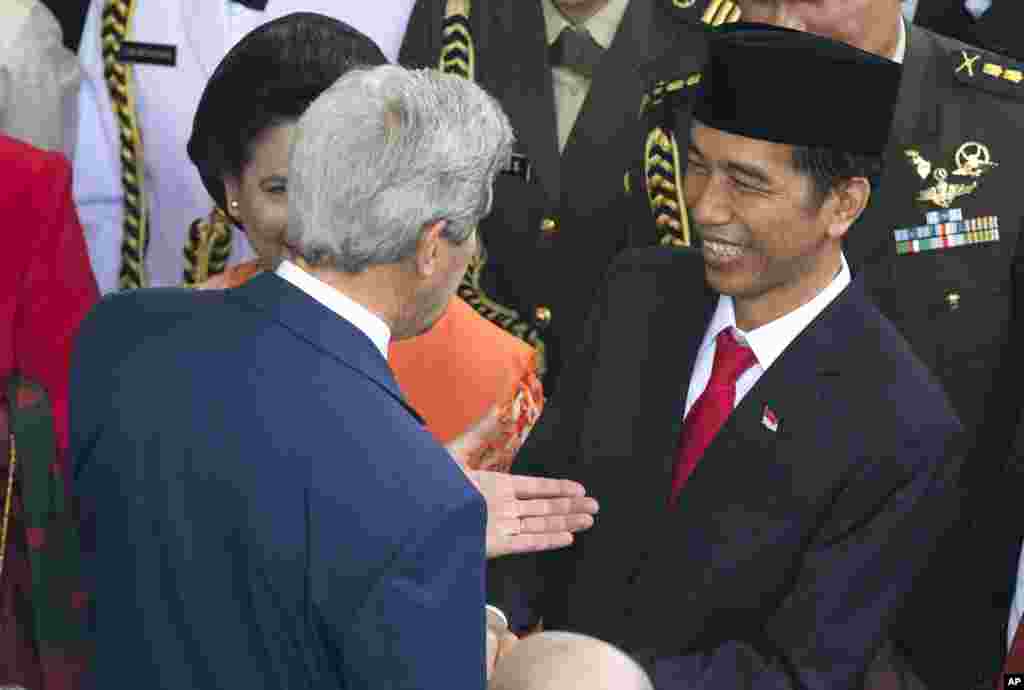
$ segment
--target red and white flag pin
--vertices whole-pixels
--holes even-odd
[[[763,426],[772,432],[777,432],[779,427],[779,420],[776,414],[766,405],[763,407],[763,413],[761,422]]]

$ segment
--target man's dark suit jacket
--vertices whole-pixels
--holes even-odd
[[[514,471],[580,480],[602,505],[595,527],[564,552],[508,559],[494,568],[492,598],[503,604],[521,626],[543,616],[545,628],[586,632],[621,646],[648,666],[659,690],[682,688],[859,688],[874,654],[886,637],[888,623],[956,509],[959,424],[943,392],[855,281],[796,338],[741,402],[707,450],[672,510],[667,505],[690,372],[718,297],[705,285],[702,258],[686,249],[655,248],[626,253],[614,263],[562,388],[521,452]],[[762,422],[767,410],[778,416],[777,432]]]
[[[210,690],[230,688],[452,688],[480,690],[484,687],[484,501],[405,403],[385,359],[363,332],[272,273],[229,291],[140,290],[106,298],[84,322],[74,355],[71,388],[71,443],[80,491],[96,510],[97,547],[88,565],[96,587],[96,686]]]
[[[724,16],[733,3],[720,0],[672,3],[668,0],[630,0],[610,48],[603,56],[564,150],[559,154],[555,97],[541,0],[473,0],[468,24],[473,43],[475,80],[502,104],[517,134],[516,154],[529,164],[529,174],[501,174],[496,182],[493,211],[479,226],[487,258],[476,282],[471,277],[459,293],[487,318],[529,342],[543,345],[547,369],[545,389],[553,393],[563,361],[571,352],[600,280],[614,256],[631,242],[624,225],[606,222],[621,202],[624,172],[635,156],[634,144],[641,136],[640,107],[649,81],[643,65],[661,55],[672,52],[677,63],[698,71],[706,57],[706,40],[701,18],[711,7]],[[441,53],[446,0],[417,0],[400,53],[400,63],[410,67],[437,67]]]

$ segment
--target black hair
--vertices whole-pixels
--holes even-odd
[[[388,61],[373,41],[344,22],[315,13],[302,12],[287,15],[265,24],[246,35],[228,53],[215,70],[200,99],[187,149],[190,158],[197,167],[204,185],[221,208],[227,210],[223,177],[229,175],[239,176],[250,160],[253,141],[268,128],[297,120],[317,97],[353,66],[380,65]]]
[[[884,154],[849,153],[821,146],[793,146],[793,165],[798,173],[808,176],[813,184],[813,199],[815,207],[820,207],[832,191],[844,180],[859,177],[868,178],[873,192],[878,189],[884,165]]]

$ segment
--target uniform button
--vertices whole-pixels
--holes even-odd
[[[552,234],[558,232],[558,226],[556,222],[553,218],[544,218],[541,223],[541,231],[547,234]]]
[[[950,292],[945,296],[945,300],[948,307],[951,312],[959,308],[961,297],[959,293],[955,292]]]
[[[535,320],[540,327],[545,327],[550,324],[552,317],[551,309],[545,306],[538,306],[535,310]]]

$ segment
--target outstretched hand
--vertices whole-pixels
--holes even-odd
[[[598,506],[595,500],[586,496],[585,487],[573,481],[514,475],[503,472],[472,468],[509,468],[519,447],[515,418],[501,413],[495,406],[481,420],[446,447],[484,497],[487,504],[487,557],[492,558],[506,555],[564,548],[572,544],[574,533],[588,529],[593,525]]]
[[[599,508],[597,501],[585,495],[585,487],[573,481],[521,476],[482,470],[466,470],[468,476],[485,498],[488,510],[487,527],[487,557],[492,558],[513,554],[541,551],[563,548],[572,544],[574,533],[588,529],[594,525],[594,516]]]

